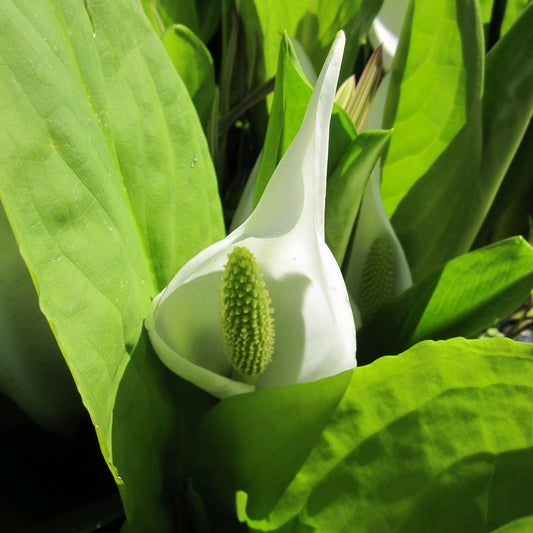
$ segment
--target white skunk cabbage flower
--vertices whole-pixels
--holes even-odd
[[[165,289],[154,299],[146,324],[153,347],[164,364],[177,374],[215,396],[221,398],[262,388],[316,380],[353,368],[356,364],[355,326],[346,287],[335,258],[324,241],[324,217],[329,125],[345,40],[344,34],[339,32],[323,67],[300,130],[273,174],[258,204],[246,221],[222,240],[205,249],[185,264]]]
[[[412,275],[403,248],[391,224],[384,207],[380,191],[381,175],[381,163],[379,160],[373,170],[364,192],[346,275],[346,284],[361,318],[362,324],[358,321],[358,327],[370,320],[379,307],[392,298],[399,295],[412,285]],[[375,129],[381,126],[384,107],[390,81],[390,73],[382,81],[371,106],[365,124],[365,129]]]

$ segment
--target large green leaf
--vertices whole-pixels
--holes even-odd
[[[384,120],[384,127],[394,127],[394,133],[382,172],[382,190],[387,213],[392,214],[413,185],[427,173],[439,157],[443,157],[452,142],[471,120],[475,120],[479,113],[481,90],[481,38],[474,1],[457,3],[453,0],[447,0],[438,4],[438,13],[434,3],[424,0],[412,3],[407,14],[393,68]],[[470,145],[468,154],[475,154],[476,145]]]
[[[379,130],[363,131],[344,152],[342,157],[328,179],[327,186],[325,220],[325,230],[326,242],[341,266],[348,248],[367,182],[376,163],[383,151],[391,135],[390,131]]]
[[[26,414],[39,424],[51,431],[62,434],[70,434],[78,427],[83,407],[69,371],[46,319],[39,308],[37,295],[30,275],[23,260],[3,209],[0,204],[0,391],[11,397]]]
[[[533,57],[531,53],[533,46],[533,4],[530,4],[506,34],[489,52],[486,59],[485,86],[483,100],[483,154],[479,184],[482,192],[480,205],[474,207],[474,219],[476,232],[480,227],[484,217],[494,198],[520,144],[533,114]]]
[[[520,232],[527,232],[527,216],[531,214],[531,162],[533,158],[533,127],[530,122],[533,111],[533,95],[530,89],[533,84],[533,59],[529,51],[533,45],[533,36],[530,30],[533,20],[533,3],[521,15],[505,36],[494,47],[487,56],[485,91],[483,102],[483,156],[480,174],[480,187],[483,199],[478,206],[472,206],[479,214],[475,223],[476,228],[483,222],[475,243],[477,246]],[[521,11],[516,7],[515,12]]]
[[[458,336],[473,336],[513,311],[521,304],[533,287],[533,248],[520,237],[508,239],[464,255],[448,262],[445,266],[418,282],[404,293],[381,308],[371,322],[358,331],[358,363],[367,363],[382,355],[399,353],[417,342],[427,339],[442,339]]]
[[[420,278],[449,259],[467,251],[472,245],[524,134],[533,111],[533,61],[530,54],[533,38],[530,28],[533,23],[533,4],[525,9],[521,16],[505,35],[487,54],[482,107],[482,152],[480,158],[479,103],[481,73],[480,40],[475,38],[479,26],[473,3],[458,3],[457,26],[463,45],[455,54],[464,64],[465,85],[456,93],[463,97],[456,108],[465,121],[455,119],[457,130],[443,145],[444,151],[420,173],[416,170],[424,161],[424,153],[433,145],[430,138],[419,140],[419,129],[414,121],[418,115],[407,112],[406,116],[411,128],[409,132],[401,132],[402,122],[398,123],[403,104],[416,105],[414,98],[420,88],[421,82],[411,89],[409,85],[425,70],[415,61],[411,65],[410,60],[418,46],[411,36],[408,53],[400,54],[398,66],[406,81],[398,85],[401,90],[394,128],[397,134],[391,142],[391,148],[385,165],[383,191],[386,203],[391,211],[397,206],[392,221],[403,244],[416,280]],[[445,82],[439,85],[438,94],[451,94],[456,90],[449,85],[453,77],[448,75]],[[395,100],[400,93],[392,91],[389,110],[389,121],[394,116]],[[453,50],[448,44],[445,48],[437,47],[439,64],[445,64],[441,50]],[[413,23],[413,32],[418,27],[415,16]],[[414,71],[412,76],[408,75],[410,64]],[[433,140],[444,139],[442,133]],[[414,169],[411,175],[409,168],[412,163]],[[404,71],[402,64],[406,59],[407,63]],[[414,149],[412,162],[410,148]],[[447,111],[447,107],[442,105],[441,110]],[[392,149],[396,141],[397,151]]]
[[[404,248],[415,280],[442,264],[448,259],[468,250],[476,231],[471,229],[471,206],[479,202],[480,190],[476,179],[481,153],[481,103],[483,68],[483,42],[481,24],[477,3],[473,0],[462,2],[447,0],[437,3],[424,0],[413,2],[406,18],[393,68],[383,127],[395,129],[382,171],[382,192],[385,206]]]
[[[480,0],[479,2],[480,4],[482,20],[484,24],[486,24],[490,23],[491,19],[494,1],[495,0]]]
[[[221,14],[220,4],[218,0],[181,0],[178,2],[174,0],[137,0],[142,6],[146,15],[159,35],[162,35],[174,25],[178,24],[186,26],[206,43],[213,35],[220,20]]]
[[[332,42],[339,29],[345,29],[347,40],[344,64],[341,79],[347,78],[351,74],[358,48],[373,19],[381,6],[383,0],[344,0],[340,2],[297,0],[290,2],[279,0],[263,0],[257,1],[237,0],[236,4],[246,30],[247,50],[250,56],[257,54],[259,81],[263,81],[276,74],[276,69],[280,34],[285,30],[300,43],[310,59],[316,71],[320,70]]]
[[[174,25],[165,32],[162,38],[167,52],[189,92],[204,127],[206,127],[211,114],[215,95],[215,76],[212,58],[209,51],[202,42],[190,29],[182,25]]]
[[[163,461],[179,421],[167,386],[167,372],[140,338],[145,314],[152,298],[192,255],[224,234],[214,173],[203,133],[191,102],[164,49],[138,6],[131,1],[63,0],[43,3],[39,0],[7,1],[0,5],[0,53],[4,67],[0,72],[2,122],[0,130],[0,196],[39,294],[40,305],[53,330],[98,433],[103,453],[119,484],[132,531],[170,530],[170,519],[162,495],[168,481]]]
[[[511,27],[525,9],[531,2],[531,0],[507,0],[505,4],[505,13],[502,22],[501,31],[501,35],[504,35]]]
[[[485,26],[486,38],[486,48],[490,49],[510,28],[519,17],[523,11],[532,0],[499,0],[496,2],[493,0],[480,0],[482,19]]]
[[[530,481],[533,470],[533,428],[530,415],[533,404],[533,346],[505,339],[475,340],[456,339],[447,341],[421,343],[399,357],[381,359],[371,365],[315,383],[261,391],[224,400],[206,416],[198,437],[197,479],[207,481],[211,491],[203,493],[231,509],[237,490],[237,512],[253,531],[408,531],[487,531],[532,512]]]
[[[485,219],[482,227],[476,239],[475,246],[479,246],[518,234],[527,235],[528,223],[528,217],[533,217],[533,205],[531,201],[533,194],[533,182],[531,178],[531,170],[533,166],[533,122],[530,122],[519,147]]]
[[[492,531],[491,533],[528,533],[532,531],[533,527],[533,515],[521,517],[498,528]]]

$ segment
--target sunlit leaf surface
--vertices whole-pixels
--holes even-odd
[[[160,41],[136,4],[125,0],[113,2],[70,0],[44,3],[36,0],[23,2],[8,1],[1,3],[0,70],[2,125],[0,132],[0,195],[23,255],[38,289],[41,308],[48,319],[98,433],[102,449],[119,485],[132,529],[168,531],[171,520],[162,504],[162,493],[168,469],[163,467],[170,434],[176,434],[176,413],[166,380],[168,375],[144,343],[138,344],[150,300],[189,257],[223,234],[220,206],[208,150],[194,108]]]

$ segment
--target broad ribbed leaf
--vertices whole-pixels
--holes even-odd
[[[343,29],[347,37],[344,66],[341,72],[341,79],[345,79],[350,73],[360,44],[373,19],[379,10],[383,0],[344,0],[340,2],[310,2],[306,0],[294,0],[290,2],[279,0],[271,0],[249,1],[237,0],[236,4],[246,31],[247,49],[250,58],[257,53],[259,81],[263,81],[276,74],[276,69],[280,34],[285,30],[300,43],[310,59],[316,71],[320,69],[330,45],[339,29]]]
[[[68,0],[44,2],[38,0],[6,1],[0,5],[0,56],[4,68],[0,70],[0,106],[2,110],[0,134],[0,196],[39,294],[40,306],[49,321],[99,435],[100,445],[120,487],[132,531],[170,530],[170,519],[161,499],[169,468],[162,469],[171,434],[176,428],[176,411],[165,381],[167,373],[144,343],[138,344],[150,300],[192,255],[224,234],[214,173],[203,133],[192,104],[163,47],[135,1]]]
[[[460,2],[449,0],[437,3],[425,0],[412,3],[407,15],[394,64],[383,126],[394,130],[386,160],[382,168],[382,192],[385,206],[404,248],[415,280],[441,265],[447,260],[469,249],[477,230],[473,228],[472,205],[479,205],[481,198],[477,178],[481,154],[481,103],[484,49],[479,12],[475,0]]]
[[[84,410],[69,371],[46,319],[39,308],[37,295],[30,275],[20,255],[17,244],[2,206],[0,208],[0,391],[12,398],[23,411],[33,420],[50,431],[62,434],[72,434],[78,427]]]
[[[182,25],[174,25],[166,31],[162,38],[166,49],[175,67],[186,86],[195,106],[202,123],[206,127],[212,111],[215,89],[215,77],[212,57],[209,51],[200,39],[190,29]]]
[[[491,533],[530,533],[533,529],[533,514],[528,516],[522,517],[512,521],[492,531]]]
[[[320,382],[262,391],[226,399],[207,415],[199,433],[197,477],[207,481],[212,490],[203,493],[231,509],[237,493],[237,512],[253,531],[297,531],[338,532],[489,531],[533,511],[529,482],[533,473],[533,426],[530,415],[533,404],[533,347],[507,339],[475,340],[456,339],[447,341],[421,343],[399,357],[385,357],[372,364]]]
[[[501,31],[501,35],[504,35],[512,26],[526,8],[531,2],[531,0],[507,0],[505,4],[505,13],[502,22]]]
[[[501,40],[488,53],[486,61],[485,86],[483,98],[483,154],[479,184],[482,192],[480,205],[475,210],[480,213],[475,221],[478,229],[483,219],[479,220],[490,206],[521,142],[533,114],[533,56],[531,52],[533,45],[533,3],[525,11]]]
[[[368,180],[373,169],[391,135],[390,131],[378,130],[362,132],[344,152],[341,159],[328,179],[326,199],[326,241],[340,265],[342,265],[352,234],[354,225]]]
[[[526,235],[529,227],[528,217],[533,215],[533,205],[531,201],[533,194],[533,182],[531,178],[531,170],[533,166],[533,123],[530,121],[519,147],[485,219],[482,227],[476,239],[475,246],[479,246],[518,234]]]

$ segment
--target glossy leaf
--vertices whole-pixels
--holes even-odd
[[[142,6],[147,16],[156,30],[161,36],[175,24],[180,24],[190,28],[190,30],[197,33],[199,29],[199,19],[197,9],[195,4],[195,0],[183,0],[178,3],[166,0],[138,0]]]
[[[390,137],[390,132],[381,130],[362,132],[345,151],[336,168],[330,176],[327,183],[326,224],[326,241],[340,265],[342,265],[350,240],[365,188],[373,168],[383,151]]]
[[[518,234],[527,235],[528,223],[528,216],[533,216],[533,205],[531,201],[533,194],[533,183],[531,179],[531,170],[533,166],[533,124],[531,120],[517,151],[486,217],[482,227],[476,239],[475,246],[477,247]]]
[[[505,7],[505,13],[502,21],[501,32],[502,37],[506,33],[520,16],[522,13],[531,2],[531,0],[507,0]]]
[[[212,57],[204,44],[190,29],[182,25],[174,25],[166,31],[162,38],[167,52],[186,87],[192,99],[202,123],[205,128],[211,114],[215,92],[215,76]]]
[[[456,339],[447,341],[421,343],[399,357],[384,358],[371,365],[316,383],[261,391],[224,400],[206,416],[198,436],[197,479],[209,482],[203,494],[231,510],[237,493],[237,513],[253,531],[424,531],[430,522],[433,531],[486,531],[531,513],[533,507],[528,488],[533,469],[533,426],[528,422],[532,404],[533,346],[505,339],[475,340]]]
[[[533,47],[533,4],[531,4],[501,40],[488,53],[486,63],[485,86],[483,100],[483,154],[479,184],[482,192],[479,204],[473,217],[473,225],[480,226],[484,216],[499,188],[527,129],[530,120],[533,114],[533,58],[530,51]]]
[[[414,2],[408,12],[392,75],[384,119],[384,127],[394,127],[395,131],[383,169],[383,195],[388,214],[392,214],[409,190],[431,167],[465,125],[479,104],[481,72],[478,62],[481,50],[476,26],[461,27],[458,22],[460,16],[468,16],[475,22],[475,11],[474,2],[464,2],[463,13],[457,11],[456,2],[447,0],[438,5],[439,12],[435,13],[435,5],[429,1]],[[478,89],[477,93],[467,94],[467,78],[472,78]],[[468,45],[467,58],[463,60],[463,51]],[[465,100],[470,95],[470,101]]]
[[[492,531],[491,533],[529,533],[533,528],[533,514],[528,516],[522,517],[512,521]]]
[[[344,261],[343,268],[348,289],[352,297],[352,301],[359,312],[360,317],[359,328],[384,303],[399,294],[412,285],[412,276],[402,247],[386,213],[380,191],[381,175],[381,159],[375,165],[364,191],[356,225],[351,238],[349,254]],[[382,80],[371,106],[366,121],[367,128],[378,129],[382,122],[384,104],[390,81],[389,73]]]
[[[516,237],[469,253],[450,261],[442,268],[416,283],[411,288],[378,311],[373,320],[358,333],[358,359],[363,365],[384,354],[395,354],[424,339],[444,339],[456,336],[473,336],[502,319],[521,304],[533,286],[533,248],[521,238]]]
[[[491,19],[494,1],[494,0],[479,0],[481,12],[482,20],[483,24],[487,24],[490,23]]]
[[[246,30],[247,51],[251,55],[255,49],[258,53],[258,64],[257,68],[259,83],[274,75],[276,70],[280,34],[285,31],[300,43],[317,71],[323,63],[330,45],[339,29],[343,29],[347,37],[346,61],[341,72],[341,79],[345,79],[350,73],[360,44],[372,20],[379,10],[382,0],[352,0],[339,3],[323,2],[309,2],[305,0],[296,0],[289,3],[279,0],[263,0],[259,1],[237,0],[236,5]]]
[[[83,408],[72,378],[48,323],[39,308],[37,293],[25,264],[20,255],[17,244],[2,206],[0,206],[0,248],[1,252],[0,267],[0,391],[11,398],[34,421],[50,431],[62,434],[71,434],[78,428]]]
[[[383,124],[384,128],[394,128],[394,132],[382,172],[382,192],[385,206],[404,248],[415,279],[419,278],[453,257],[468,250],[473,240],[470,210],[472,205],[479,202],[479,185],[476,180],[481,154],[481,112],[483,40],[478,9],[475,1],[458,2],[447,0],[437,5],[428,1],[414,2],[407,15],[392,71],[391,82]]]
[[[138,344],[150,300],[190,256],[224,234],[216,182],[205,139],[192,104],[163,47],[136,3],[123,0],[112,2],[66,0],[50,2],[3,2],[0,8],[0,53],[6,68],[0,71],[2,118],[0,196],[39,294],[41,308],[49,321],[96,428],[101,448],[120,488],[132,531],[170,530],[170,517],[162,496],[168,472],[162,468],[170,436],[176,429],[176,413],[165,384],[168,374],[144,343]]]

